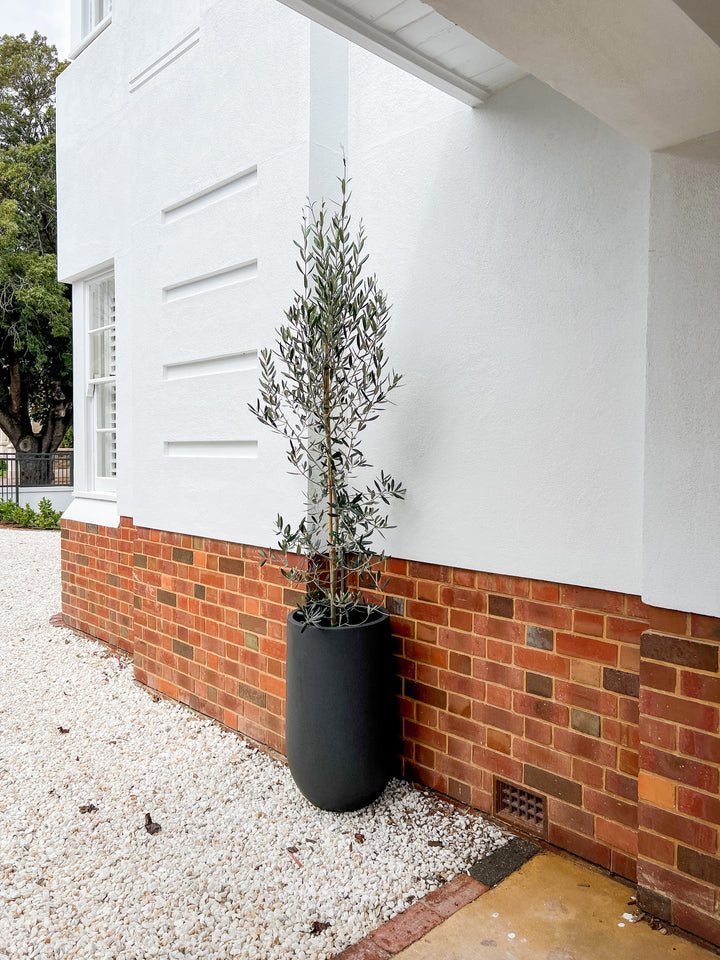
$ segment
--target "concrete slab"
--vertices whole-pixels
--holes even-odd
[[[632,924],[622,915],[636,912],[628,903],[634,889],[608,877],[598,870],[568,858],[549,853],[540,853],[490,891],[460,910],[396,956],[396,960],[710,960],[712,953],[674,935],[664,935],[642,922]]]

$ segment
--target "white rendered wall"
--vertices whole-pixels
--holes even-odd
[[[366,221],[370,261],[393,305],[389,353],[405,381],[374,435],[371,460],[406,481],[408,500],[394,511],[398,528],[387,537],[392,555],[630,592],[640,592],[649,155],[531,77],[513,84],[473,111],[355,48],[350,59],[350,154],[354,210]]]
[[[42,499],[46,499],[50,501],[53,509],[61,512],[67,509],[73,498],[73,491],[72,487],[63,487],[54,486],[50,487],[20,488],[19,499],[19,506],[23,507],[29,504],[36,512]]]
[[[645,485],[645,539],[643,599],[652,604],[720,617],[720,133],[710,137],[653,156],[648,337],[648,374]]]
[[[277,511],[299,512],[299,485],[288,476],[283,447],[249,415],[246,404],[256,397],[257,349],[268,344],[288,302],[295,279],[293,240],[308,190],[308,128],[309,22],[280,5],[259,0],[116,5],[112,24],[84,50],[60,81],[59,99],[60,276],[80,279],[102,262],[114,262],[116,283],[118,398],[118,514],[133,517],[137,524],[244,542],[267,542]],[[84,396],[83,364],[76,364],[76,394]],[[84,329],[76,323],[76,358],[83,355]],[[81,408],[76,428],[80,444],[88,435]],[[70,512],[75,520],[94,507],[76,502]]]
[[[354,214],[366,220],[371,261],[394,306],[389,352],[406,383],[370,438],[371,460],[399,475],[409,488],[388,543],[394,555],[617,590],[640,591],[645,324],[649,156],[539,82],[521,80],[475,111],[352,46],[346,87],[343,50],[284,6],[258,0],[117,5],[112,23],[61,77],[59,103],[60,275],[77,278],[108,260],[115,264],[118,343],[118,512],[145,526],[268,545],[277,513],[298,516],[301,488],[288,476],[283,446],[245,410],[257,390],[252,351],[270,343],[296,286],[294,241],[304,200],[329,184],[343,144],[349,155]],[[330,63],[343,74],[329,92],[321,88]]]

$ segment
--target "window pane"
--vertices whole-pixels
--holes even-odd
[[[115,312],[114,281],[112,277],[90,284],[90,305],[89,328],[92,330],[113,324]]]
[[[104,383],[96,385],[96,427],[99,429],[109,429],[114,430],[116,425],[116,389],[114,383]]]
[[[82,0],[82,35],[85,36],[94,30],[97,25],[111,13],[112,7],[112,0]]]
[[[114,431],[98,431],[96,435],[96,442],[97,446],[96,461],[97,476],[103,478],[113,478],[116,474],[116,443]]]
[[[91,333],[90,338],[90,379],[103,378],[114,375],[114,334],[110,329]]]

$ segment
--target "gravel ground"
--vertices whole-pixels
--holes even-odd
[[[133,682],[131,666],[101,646],[48,623],[60,607],[59,533],[0,529],[0,959],[144,960],[150,958],[273,960],[280,958],[324,960],[354,942],[446,880],[507,841],[498,827],[395,780],[376,804],[352,815],[318,811],[298,793],[284,764],[177,704],[154,698]],[[144,828],[146,813],[162,828],[152,834]]]

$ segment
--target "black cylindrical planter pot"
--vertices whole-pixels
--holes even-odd
[[[392,773],[395,729],[392,707],[392,654],[390,621],[387,611],[377,610],[363,624],[335,627],[306,626],[295,610],[288,618],[286,709],[286,748],[289,767],[296,784],[305,797],[321,809],[341,812],[358,809],[370,803],[382,793]]]

